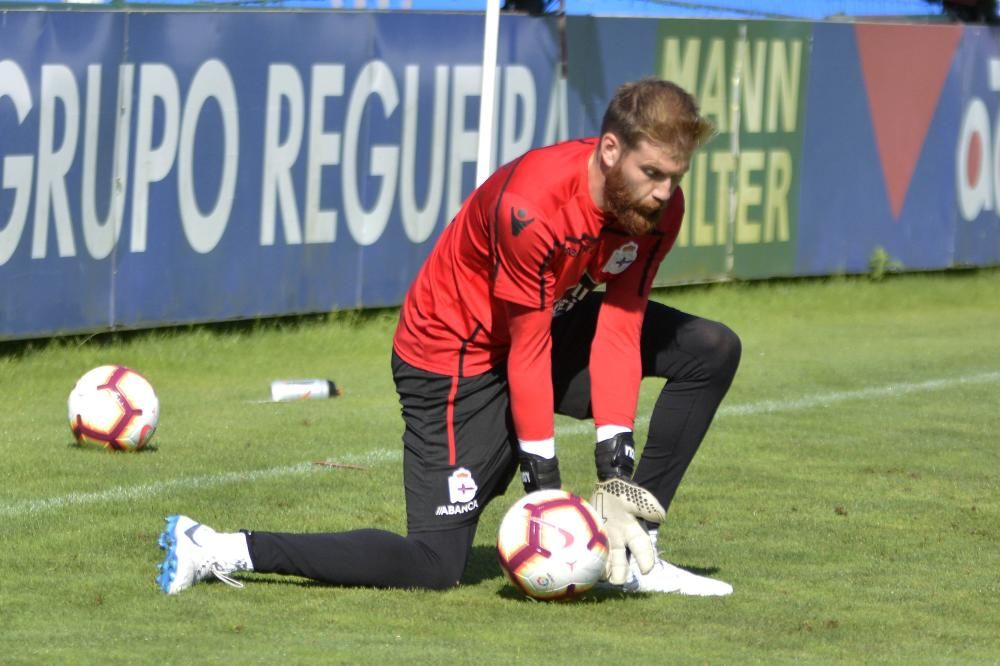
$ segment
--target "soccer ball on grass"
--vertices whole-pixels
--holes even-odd
[[[78,380],[68,397],[68,416],[71,430],[78,444],[104,447],[110,450],[125,451],[136,451],[146,446],[154,434],[159,419],[159,402],[151,383],[138,372],[120,365],[104,365],[89,371]]]
[[[603,574],[608,556],[608,539],[597,514],[588,502],[573,494],[562,490],[542,490],[526,495],[509,509],[502,520],[497,539],[497,549],[499,562],[508,580],[529,597],[541,600],[563,599],[578,595],[593,587]]]

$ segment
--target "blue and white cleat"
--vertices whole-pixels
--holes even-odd
[[[612,586],[606,582],[601,587],[612,588],[616,587],[625,593],[670,593],[688,596],[727,596],[733,593],[733,586],[723,581],[696,574],[676,566],[657,556],[656,563],[646,575],[641,572],[635,559],[630,557],[628,577],[622,586]],[[655,551],[657,545],[658,529],[649,529],[649,535]]]
[[[725,582],[704,576],[700,576],[658,558],[653,568],[646,574],[642,574],[634,560],[630,561],[630,576],[623,586],[623,591],[638,593],[671,593],[689,596],[729,596],[733,591],[733,586]]]
[[[158,540],[159,547],[166,551],[165,559],[159,566],[159,573],[156,579],[159,588],[166,594],[176,594],[207,578],[213,576],[233,587],[242,588],[243,584],[228,575],[236,570],[251,570],[244,534],[220,534],[211,528],[182,515],[171,515],[166,520],[166,526]],[[226,543],[232,540],[240,540],[242,548],[234,543]]]

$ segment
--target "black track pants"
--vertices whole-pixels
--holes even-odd
[[[668,508],[675,493],[736,373],[741,351],[740,339],[725,325],[688,314],[658,303],[650,302],[644,319],[641,346],[643,376],[667,379],[650,417],[647,440],[642,448],[634,480],[651,491]],[[255,571],[297,575],[332,584],[386,587],[444,589],[456,584],[462,576],[476,530],[474,523],[436,531],[418,531],[406,537],[384,531],[368,529],[337,533],[298,534],[253,532],[247,535]],[[570,311],[556,318],[553,325],[553,377],[556,411],[578,418],[591,417],[589,355],[602,294],[598,293],[585,298]],[[505,484],[513,470],[503,470]]]
[[[405,537],[383,530],[367,529],[336,533],[297,534],[265,532],[248,532],[248,544],[255,571],[266,573],[292,574],[328,583],[356,586],[444,589],[457,584],[464,570],[475,533],[475,524],[443,531],[418,533]]]
[[[740,361],[741,343],[736,334],[723,324],[685,313],[657,302],[650,302],[645,313],[641,336],[642,373],[644,377],[655,377],[667,379],[650,417],[647,440],[641,448],[639,461],[633,479],[654,494],[664,507],[668,508],[684,474],[696,453],[719,405],[730,387]],[[590,348],[602,295],[597,293],[589,296],[567,313],[556,318],[553,325],[553,359],[556,412],[583,419],[591,417],[589,361]]]

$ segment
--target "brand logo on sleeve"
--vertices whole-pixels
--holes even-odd
[[[519,235],[524,228],[535,221],[535,217],[529,217],[529,213],[524,209],[511,207],[511,221],[512,233],[515,237]]]

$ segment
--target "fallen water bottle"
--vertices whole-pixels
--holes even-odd
[[[292,379],[288,380],[276,380],[271,383],[271,400],[277,402],[328,398],[340,395],[340,391],[332,380],[325,379]]]

